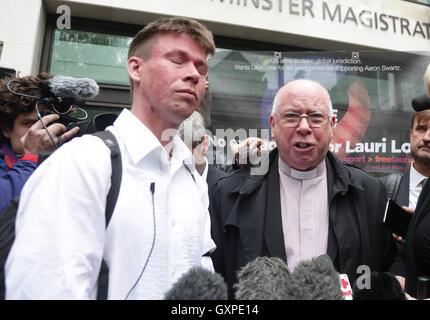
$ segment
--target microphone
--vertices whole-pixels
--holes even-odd
[[[420,300],[428,298],[430,298],[430,277],[428,276],[419,276],[417,280],[417,299]]]
[[[235,297],[238,300],[281,300],[285,299],[285,292],[287,289],[287,280],[289,275],[289,271],[286,264],[281,259],[273,257],[259,257],[251,261],[238,272],[238,282],[233,286],[236,290]]]
[[[165,295],[164,300],[227,300],[227,287],[222,276],[201,267],[193,267],[188,272],[181,276],[178,280]]]
[[[309,260],[300,262],[295,268],[293,272],[288,279],[287,289],[285,293],[287,300],[344,300],[343,294],[341,290],[339,274],[335,269],[329,255],[322,255]]]
[[[99,87],[95,80],[87,78],[77,78],[66,76],[56,76],[51,79],[47,80],[42,83],[42,88],[45,92],[47,96],[52,96],[66,98],[75,98],[86,99],[94,97],[99,93]]]
[[[406,297],[397,279],[392,275],[386,272],[372,272],[370,276],[370,288],[359,288],[356,281],[353,290],[353,300],[406,300]]]
[[[430,97],[424,94],[414,98],[412,101],[412,105],[413,109],[417,112],[422,111],[428,109],[430,109]]]
[[[45,81],[41,84],[42,92],[45,98],[44,101],[49,103],[48,104],[53,108],[56,113],[63,115],[67,114],[72,110],[72,106],[76,106],[85,107],[85,99],[95,97],[99,92],[99,88],[95,80],[87,78],[75,78],[67,76],[56,76],[51,79]],[[69,119],[65,121],[74,121]]]

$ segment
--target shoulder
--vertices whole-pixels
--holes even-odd
[[[81,168],[83,170],[91,170],[93,169],[99,172],[103,171],[110,170],[110,162],[106,161],[106,159],[110,159],[110,151],[109,149],[100,138],[88,134],[81,137],[77,137],[66,143],[59,148],[48,157],[40,166],[47,166],[51,170],[56,167],[60,168],[61,170],[70,168],[72,166]]]
[[[362,190],[366,191],[370,188],[373,188],[370,190],[375,190],[375,187],[379,187],[382,183],[376,176],[369,172],[363,169],[345,161],[341,161],[336,157],[334,155],[330,154],[329,158],[330,162],[336,166],[338,171],[343,178],[349,179],[351,184]]]
[[[345,168],[348,170],[352,184],[359,187],[363,191],[366,193],[370,193],[377,197],[382,197],[384,190],[383,182],[379,178],[363,169],[348,163],[344,163]]]

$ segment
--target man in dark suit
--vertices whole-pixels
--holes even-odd
[[[395,274],[401,285],[410,296],[417,297],[417,277],[424,275],[428,276],[430,273],[430,247],[428,239],[430,238],[429,228],[430,224],[430,209],[429,186],[426,182],[430,174],[430,65],[429,63],[424,77],[427,94],[416,98],[411,102],[415,112],[411,121],[412,126],[410,139],[411,143],[411,151],[413,162],[409,170],[405,172],[400,183],[399,190],[395,199],[400,204],[406,206],[405,198],[409,195],[409,207],[407,211],[414,213],[408,227],[407,238],[396,237],[398,241],[404,241],[403,245],[398,245],[399,253],[395,261],[391,267],[389,272]],[[420,185],[418,190],[414,188],[418,181]],[[414,176],[418,178],[413,182]],[[415,202],[410,201],[416,197]]]
[[[416,207],[418,199],[425,183],[430,175],[430,122],[430,99],[422,96],[413,100],[414,113],[411,120],[410,141],[412,163],[408,169],[401,173],[393,173],[379,178],[385,186],[388,198],[392,198],[398,204],[407,212],[412,214]],[[392,264],[405,239],[397,235],[393,234],[393,238],[398,242],[394,244],[387,238],[387,243],[386,248],[389,247],[386,251],[387,264]],[[395,273],[400,273],[391,266],[391,271]]]
[[[411,213],[415,210],[418,198],[425,183],[430,175],[430,124],[430,98],[425,95],[415,98],[412,102],[412,106],[415,111],[411,119],[410,140],[412,163],[410,167],[402,173],[394,173],[380,178],[385,185],[387,190],[388,196],[393,199],[401,206],[408,207],[404,209]],[[398,238],[399,242],[404,239]]]
[[[215,271],[223,275],[229,287],[229,297],[233,297],[233,287],[237,280],[237,271],[258,256],[278,257],[285,261],[291,271],[301,261],[324,254],[329,254],[338,272],[347,274],[352,283],[358,277],[357,266],[366,265],[373,271],[381,271],[383,264],[383,243],[384,231],[382,222],[386,195],[382,183],[376,178],[360,169],[341,162],[328,149],[335,121],[329,94],[325,88],[311,80],[300,79],[288,83],[279,90],[275,98],[270,120],[272,138],[276,141],[277,146],[261,164],[269,169],[256,176],[253,167],[242,168],[218,180],[210,192],[210,207],[212,235],[217,247],[212,255]]]

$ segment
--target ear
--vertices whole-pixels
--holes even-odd
[[[273,115],[271,114],[269,119],[271,132],[272,139],[275,138],[274,130],[275,126],[275,120]]]
[[[10,134],[11,130],[7,129],[2,129],[1,132],[4,137],[8,139],[10,139]]]
[[[129,76],[133,82],[137,82],[140,80],[141,72],[141,67],[143,63],[143,61],[141,58],[134,56],[133,56],[129,58],[126,65]]]
[[[203,140],[201,144],[201,155],[204,156],[205,156],[205,155],[208,150],[209,146],[209,137],[206,133],[203,137]]]

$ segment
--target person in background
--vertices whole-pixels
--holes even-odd
[[[16,238],[6,263],[6,299],[94,299],[97,295],[99,270],[104,259],[109,270],[108,299],[163,299],[164,295],[181,276],[191,268],[202,264],[214,268],[202,261],[211,259],[203,256],[215,248],[211,238],[207,188],[205,181],[194,172],[191,152],[176,134],[178,127],[199,105],[205,91],[209,57],[215,53],[215,46],[211,32],[199,22],[187,18],[173,17],[159,19],[149,24],[136,34],[131,43],[128,54],[127,69],[131,84],[132,103],[131,110],[124,109],[112,126],[108,127],[118,142],[121,153],[123,170],[120,191],[112,217],[106,230],[105,213],[106,199],[110,184],[111,166],[110,151],[99,138],[89,135],[74,139],[60,148],[39,166],[23,189],[16,222]]]
[[[37,115],[35,107],[37,99],[28,96],[42,98],[42,83],[53,77],[46,73],[40,73],[36,76],[16,77],[8,77],[0,80],[0,195],[0,214],[12,199],[19,195],[25,183],[36,168],[38,161],[38,154],[43,151],[51,151],[55,148]],[[66,127],[58,122],[48,126],[51,136],[58,140],[60,134],[62,140],[66,141],[76,134],[79,128],[75,128],[66,132]],[[51,114],[41,117],[46,126],[60,117],[56,114]],[[20,96],[8,90],[8,83],[11,90],[27,96]],[[39,105],[42,110],[45,106]]]
[[[411,297],[417,297],[417,281],[419,276],[430,276],[430,184],[425,182],[423,178],[424,182],[421,192],[419,192],[415,210],[411,209],[407,210],[412,216],[405,239],[398,238],[398,240],[404,240],[403,245],[399,246],[399,253],[395,261],[389,271],[396,276],[405,292]],[[422,110],[416,110],[412,120],[413,127],[411,130],[411,152],[413,155],[414,163],[418,160],[423,172],[417,169],[422,176],[427,177],[425,169],[429,167],[430,163],[430,63],[425,73],[424,78],[425,85],[427,92],[427,103],[423,104]]]
[[[210,144],[209,140],[209,136],[206,131],[204,119],[200,112],[194,111],[188,118],[181,123],[178,130],[178,134],[185,143],[190,149],[192,151],[195,162],[195,166],[196,170],[208,184],[209,190],[215,182],[222,176],[223,176],[227,173],[219,169],[212,164],[209,164],[205,155],[208,150]]]
[[[271,133],[278,147],[269,153],[269,168],[267,173],[253,176],[249,167],[238,170],[227,176],[219,179],[210,193],[210,209],[213,237],[217,247],[212,254],[215,270],[224,276],[229,288],[229,296],[233,298],[233,287],[237,280],[237,271],[258,256],[278,257],[285,261],[291,271],[301,261],[325,254],[330,256],[338,272],[347,274],[352,284],[358,276],[356,267],[367,264],[375,272],[383,269],[384,234],[383,219],[386,195],[383,184],[375,177],[360,169],[341,162],[328,150],[335,120],[329,93],[318,83],[304,78],[287,83],[277,92],[270,117]]]

